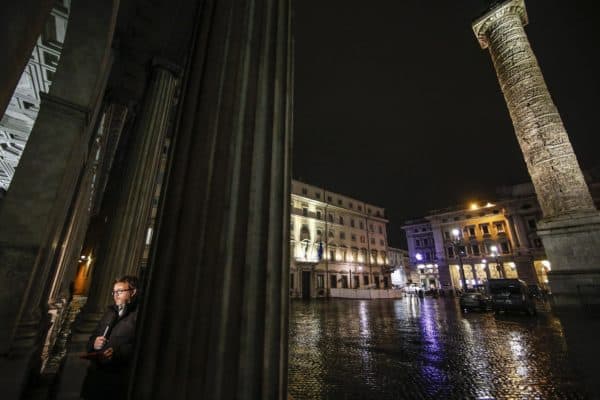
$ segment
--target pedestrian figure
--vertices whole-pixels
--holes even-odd
[[[115,281],[112,292],[114,304],[109,307],[89,339],[87,348],[88,352],[87,358],[91,359],[91,364],[88,370],[82,389],[81,398],[88,400],[100,399],[105,400],[126,399],[130,365],[133,353],[138,307],[138,281],[136,277],[130,276],[125,276]]]

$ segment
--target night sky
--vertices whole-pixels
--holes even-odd
[[[407,219],[423,216],[430,210],[480,200],[496,200],[496,187],[530,181],[488,51],[480,48],[471,29],[471,23],[485,8],[485,1],[433,1],[413,0],[379,1],[337,0],[297,0],[295,4],[295,111],[293,174],[295,178],[387,208],[391,246],[406,248],[400,226]],[[599,114],[600,94],[599,25],[593,1],[526,0],[530,23],[526,29],[552,95],[561,115],[582,168],[587,169],[599,165],[600,133],[596,121]]]

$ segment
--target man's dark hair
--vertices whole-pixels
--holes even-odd
[[[131,289],[138,289],[138,278],[134,276],[127,275],[115,280],[114,284],[115,283],[127,283]]]

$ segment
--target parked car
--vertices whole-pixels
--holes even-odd
[[[489,292],[492,298],[492,307],[495,313],[499,313],[502,311],[523,311],[530,315],[536,315],[536,309],[535,302],[526,283],[518,279],[492,279],[488,281]]]
[[[476,309],[482,310],[483,311],[488,310],[492,307],[491,297],[484,292],[475,290],[462,293],[460,297],[459,302],[461,310],[464,310],[468,311]]]

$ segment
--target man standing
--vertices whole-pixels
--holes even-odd
[[[115,281],[112,292],[114,304],[109,307],[89,339],[88,344],[88,350],[93,357],[82,390],[81,397],[85,399],[125,399],[127,395],[127,387],[129,375],[129,367],[133,354],[138,305],[137,296],[138,281],[136,277],[130,276],[125,276]]]

